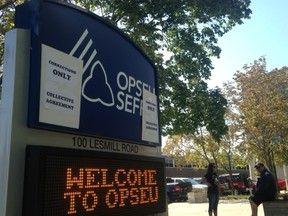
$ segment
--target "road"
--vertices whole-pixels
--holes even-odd
[[[194,203],[184,202],[181,202],[177,203],[172,203],[168,205],[168,210],[169,216],[208,216],[208,212],[207,211],[208,207],[208,203]],[[246,200],[233,200],[235,201],[228,200],[230,201],[221,200],[218,206],[218,215],[221,216],[251,216],[251,211],[249,202]],[[264,216],[263,206],[261,204],[258,209],[258,216]]]

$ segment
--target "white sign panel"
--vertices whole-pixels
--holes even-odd
[[[79,59],[45,45],[42,45],[41,76],[40,106],[39,109],[39,121],[45,123],[73,128],[79,128],[79,127],[81,96],[81,88],[83,68],[83,62]]]
[[[158,129],[159,127],[158,118],[158,114],[157,99],[156,95],[143,88],[143,106],[142,125],[142,140],[148,141],[151,142],[159,142],[159,133]]]

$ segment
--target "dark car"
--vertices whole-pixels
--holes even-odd
[[[182,183],[180,184],[184,187],[187,187],[187,192],[188,192],[192,191],[193,185],[189,178],[181,178],[167,177],[166,180],[166,182],[172,183],[173,182],[178,183]]]
[[[248,194],[252,193],[253,184],[250,178],[249,179],[247,174],[239,173],[233,173],[231,177],[230,176],[229,174],[225,174],[219,175],[219,178],[220,186],[222,194],[232,194],[236,195],[241,194]]]
[[[205,190],[207,191],[208,186],[205,184],[198,183],[198,182],[191,178],[183,177],[172,177],[171,179],[175,181],[173,182],[185,182],[187,184],[189,192],[193,190],[193,191],[196,190]]]
[[[178,202],[182,201],[186,201],[188,200],[189,184],[183,183],[179,183],[169,180],[169,178],[166,178],[166,185],[167,197],[168,203],[170,203],[178,201]]]

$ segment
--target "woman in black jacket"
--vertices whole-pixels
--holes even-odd
[[[216,170],[217,167],[216,167],[215,163],[209,163],[206,175],[203,177],[202,182],[207,184],[208,186],[207,195],[209,202],[208,212],[209,216],[212,216],[212,213],[214,213],[214,216],[217,216],[217,211],[219,199],[219,183],[218,176]]]

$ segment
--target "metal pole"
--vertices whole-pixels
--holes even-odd
[[[286,186],[286,192],[288,190],[288,186],[287,177],[286,169],[286,165],[283,165],[283,169],[285,182]]]

